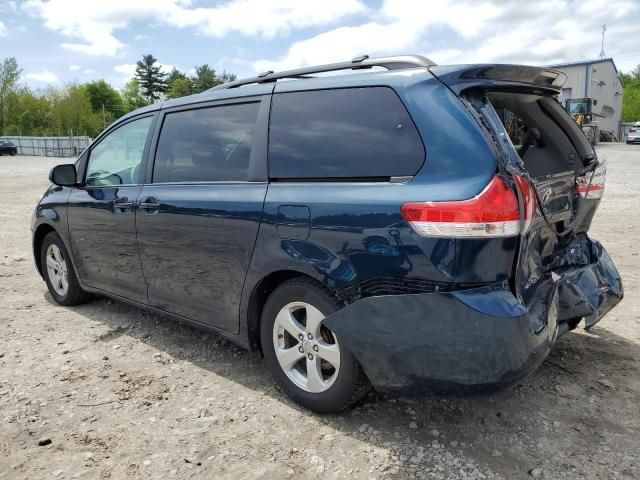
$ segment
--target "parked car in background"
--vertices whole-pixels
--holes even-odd
[[[629,129],[626,141],[627,144],[636,143],[640,143],[640,121],[638,121]]]
[[[152,105],[126,115],[103,132],[74,164],[54,166],[50,174],[52,184],[34,211],[32,230],[34,260],[54,300],[61,305],[76,305],[92,293],[107,295],[215,331],[248,349],[261,351],[276,383],[294,400],[317,412],[338,411],[361,399],[371,386],[382,392],[408,394],[488,392],[516,382],[543,362],[557,338],[583,323],[589,329],[623,298],[621,279],[607,251],[587,234],[604,189],[605,168],[580,128],[555,99],[565,75],[545,68],[503,65],[438,66],[420,55],[370,59],[365,56],[348,62],[263,75],[229,83],[203,93]],[[327,76],[323,72],[357,70],[356,74]]]
[[[9,141],[0,141],[0,155],[8,155],[13,156],[17,155],[17,146],[11,142]]]

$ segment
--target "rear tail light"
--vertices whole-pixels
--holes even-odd
[[[401,212],[405,219],[419,235],[431,237],[469,238],[506,237],[516,236],[527,229],[535,211],[535,197],[532,186],[521,177],[514,177],[523,197],[524,209],[524,222],[521,222],[518,200],[514,191],[506,185],[499,176],[495,176],[483,191],[473,198],[460,201],[438,202],[410,202],[402,205]]]
[[[603,161],[595,170],[594,172],[588,173],[582,176],[576,177],[576,190],[583,198],[590,199],[600,199],[603,195],[605,186],[606,168],[605,164]]]
[[[522,233],[526,233],[529,229],[535,216],[537,203],[535,189],[531,183],[523,177],[516,175],[513,176],[518,189],[521,195],[524,213],[523,218]]]

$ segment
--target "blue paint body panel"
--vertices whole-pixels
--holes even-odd
[[[72,254],[78,278],[84,289],[114,296],[218,332],[242,346],[258,349],[257,323],[261,306],[254,303],[266,277],[299,274],[315,279],[346,305],[327,319],[327,324],[356,356],[376,388],[387,391],[465,393],[477,388],[485,390],[511,383],[541,363],[560,333],[559,323],[585,317],[591,326],[622,298],[622,285],[614,264],[601,246],[585,236],[597,203],[577,202],[579,243],[585,262],[564,264],[560,283],[551,282],[541,266],[551,257],[543,250],[531,266],[518,261],[524,251],[528,256],[541,244],[557,247],[539,221],[525,237],[474,239],[421,237],[400,215],[403,202],[466,200],[479,194],[502,166],[500,149],[459,95],[465,86],[489,85],[493,80],[480,74],[486,66],[472,70],[465,66],[411,69],[296,80],[217,90],[155,105],[128,115],[111,126],[97,141],[122,123],[143,115],[155,115],[144,150],[139,183],[129,186],[89,188],[50,187],[36,209],[32,224],[36,262],[40,271],[38,245],[43,229],[54,229]],[[270,96],[300,91],[385,86],[393,89],[413,120],[425,148],[425,163],[413,177],[402,181],[269,181],[267,173]],[[247,101],[262,101],[251,155],[250,182],[152,183],[154,157],[163,118],[167,112]],[[543,279],[528,291],[515,281],[541,274]],[[135,204],[130,212],[119,211],[114,204],[125,199]],[[91,147],[76,164],[81,179]],[[519,89],[537,80],[535,68],[530,79],[521,78]],[[143,209],[141,202],[158,206]]]

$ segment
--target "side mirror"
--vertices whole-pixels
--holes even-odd
[[[74,186],[77,182],[77,178],[75,166],[72,164],[62,164],[54,167],[50,170],[49,175],[49,180],[54,184],[60,186]]]

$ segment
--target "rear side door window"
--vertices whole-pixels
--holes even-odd
[[[424,146],[414,123],[396,93],[389,87],[369,87],[283,93],[273,94],[270,122],[269,145],[269,176],[275,179],[301,178],[314,179],[352,178],[357,179],[383,179],[396,176],[414,176],[421,167],[425,158]]]
[[[214,182],[219,181],[247,181],[254,136],[260,102],[246,103],[202,108],[166,113],[157,145],[152,183]]]

